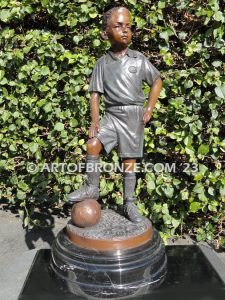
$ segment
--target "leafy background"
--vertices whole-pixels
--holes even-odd
[[[224,225],[225,221],[225,178],[224,174],[225,142],[225,104],[224,64],[223,57],[225,52],[224,39],[224,2],[219,0],[143,1],[130,0],[124,1],[50,0],[32,1],[0,0],[0,117],[1,121],[0,136],[0,200],[11,207],[16,207],[23,218],[25,226],[39,224],[38,220],[33,217],[33,213],[36,209],[54,207],[63,213],[63,205],[67,194],[81,185],[85,176],[81,173],[71,173],[59,168],[57,172],[42,171],[43,164],[85,162],[87,131],[90,124],[89,95],[87,91],[90,77],[95,61],[108,49],[109,44],[100,40],[102,14],[108,8],[120,4],[129,8],[133,17],[133,41],[131,47],[145,54],[161,72],[164,86],[150,123],[145,129],[145,155],[142,163],[163,164],[171,167],[175,163],[175,171],[155,167],[147,172],[138,173],[137,195],[139,200],[138,206],[143,214],[150,217],[164,238],[180,234],[189,233],[198,240],[208,240],[218,248],[225,245]],[[122,187],[121,174],[118,172],[101,174],[101,199],[105,205],[122,203]],[[115,150],[108,156],[102,156],[102,162],[120,162]],[[38,169],[31,171],[27,170],[30,163],[38,164]],[[148,89],[145,85],[144,89],[147,95]],[[105,111],[103,102],[101,112]]]

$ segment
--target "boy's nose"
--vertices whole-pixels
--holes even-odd
[[[122,26],[122,30],[125,34],[128,30],[129,29],[125,26]]]

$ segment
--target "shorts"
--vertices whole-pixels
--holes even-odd
[[[118,153],[119,157],[124,158],[139,158],[143,156],[144,129],[143,116],[144,109],[142,106],[132,105],[127,106],[115,106],[107,108],[106,112],[100,123],[100,128],[99,132],[94,136],[98,138],[103,145],[106,152],[108,153],[116,146],[118,146]]]

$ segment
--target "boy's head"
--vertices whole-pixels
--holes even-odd
[[[121,45],[127,46],[131,41],[132,34],[131,31],[131,22],[130,13],[128,9],[124,7],[114,7],[109,10],[104,14],[103,19],[103,29],[102,38],[104,39],[108,39],[110,42],[112,46],[117,45]]]

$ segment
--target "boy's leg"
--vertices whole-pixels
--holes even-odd
[[[134,203],[136,199],[134,195],[136,184],[136,177],[135,168],[136,160],[134,159],[124,159],[123,162],[123,189],[124,209],[124,213],[129,220],[136,223],[140,222],[144,219],[143,218],[139,212],[138,209]]]
[[[99,181],[100,173],[98,168],[99,160],[99,154],[103,148],[101,143],[97,138],[93,138],[88,141],[87,146],[86,166],[86,170],[87,178],[86,183],[79,189],[75,191],[68,195],[68,203],[72,203],[80,201],[87,199],[98,199],[99,197]]]

